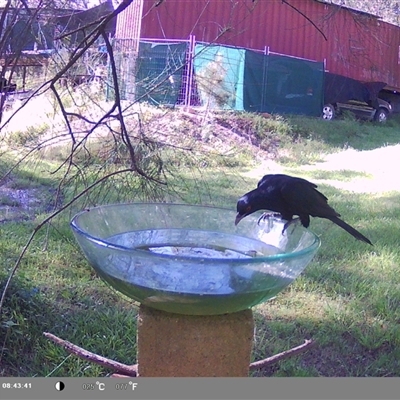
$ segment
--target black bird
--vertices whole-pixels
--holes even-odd
[[[310,223],[310,216],[315,217],[326,218],[341,227],[357,239],[372,245],[369,239],[363,235],[354,228],[339,218],[340,216],[333,208],[328,205],[326,197],[316,189],[316,185],[304,179],[281,174],[270,174],[264,176],[258,183],[257,188],[247,193],[240,198],[237,203],[237,213],[235,224],[236,225],[245,217],[259,210],[267,210],[279,213],[283,220],[289,221],[285,225],[284,230],[293,222],[299,219],[304,227],[308,227]],[[299,218],[293,219],[296,214]]]

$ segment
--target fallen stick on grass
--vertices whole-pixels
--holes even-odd
[[[65,348],[68,352],[81,358],[102,366],[112,369],[118,373],[112,375],[112,377],[132,377],[137,376],[138,364],[128,365],[111,360],[88,351],[68,341],[62,339],[48,332],[43,332],[44,336],[52,341],[56,344]],[[276,363],[282,360],[299,354],[311,348],[315,343],[315,341],[306,339],[304,344],[298,346],[264,359],[251,363],[248,370],[257,370]]]
[[[113,370],[130,377],[137,375],[137,364],[131,365],[127,365],[98,355],[94,353],[88,351],[72,343],[62,339],[48,332],[43,332],[44,336],[52,341],[56,344],[65,348],[68,352],[73,354],[81,358],[102,366],[113,369]]]
[[[298,346],[264,359],[254,362],[250,364],[249,369],[252,370],[260,369],[273,364],[284,359],[294,356],[303,352],[307,350],[315,344],[315,341],[306,339],[304,344]]]

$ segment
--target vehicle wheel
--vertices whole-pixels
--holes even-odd
[[[379,122],[380,123],[384,123],[387,121],[388,113],[384,108],[379,108],[376,112],[374,117],[375,121]]]
[[[322,114],[322,118],[326,120],[333,120],[335,117],[335,109],[333,105],[331,104],[325,104],[323,107]]]

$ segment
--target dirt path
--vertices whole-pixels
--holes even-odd
[[[358,177],[348,181],[344,181],[324,179],[309,179],[318,183],[325,183],[337,188],[359,193],[380,193],[390,191],[400,191],[400,144],[366,151],[358,151],[353,149],[349,149],[344,151],[326,156],[324,161],[313,165],[309,165],[299,168],[299,175],[301,175],[301,171],[338,171],[342,170],[353,171],[367,174],[368,176]],[[278,164],[272,161],[267,161],[246,175],[250,177],[260,178],[267,173],[284,173],[284,168]]]
[[[304,170],[323,170],[332,171],[349,170],[364,173],[371,176],[358,178],[348,181],[332,181],[328,180],[324,181],[320,181],[334,186],[338,188],[361,193],[377,193],[391,191],[400,191],[400,145],[394,145],[366,151],[358,151],[351,149],[338,153],[327,156],[324,162],[301,168]]]

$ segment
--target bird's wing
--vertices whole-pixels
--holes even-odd
[[[258,183],[257,186],[259,189],[261,186],[265,187],[278,184],[280,183],[282,179],[288,178],[292,178],[288,176],[281,174],[267,174],[262,177]]]
[[[287,204],[293,211],[294,214],[298,215],[307,214],[316,217],[321,217],[325,218],[330,217],[336,217],[340,216],[333,208],[328,205],[326,196],[325,196],[316,189],[317,185],[301,178],[293,178],[289,180],[282,179],[281,191],[282,197]]]

